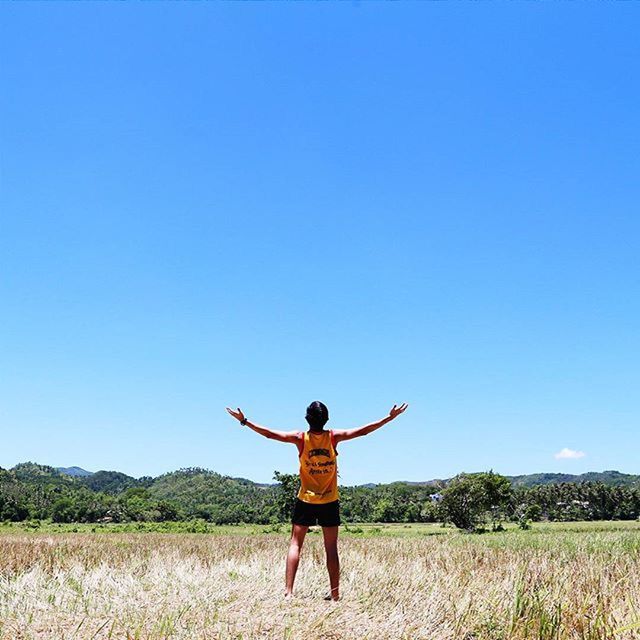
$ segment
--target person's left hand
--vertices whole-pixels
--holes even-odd
[[[389,418],[393,419],[402,413],[407,409],[408,405],[409,404],[403,403],[399,408],[395,403],[389,413]]]
[[[226,410],[229,414],[240,422],[244,420],[245,418],[244,414],[240,408],[237,408],[237,412],[227,407]]]

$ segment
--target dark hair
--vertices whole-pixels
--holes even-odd
[[[328,409],[322,402],[314,401],[307,407],[306,414],[306,419],[312,431],[321,431],[329,418]]]

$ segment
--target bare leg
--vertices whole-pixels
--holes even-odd
[[[332,600],[339,600],[339,582],[340,570],[337,544],[338,536],[338,526],[322,528],[327,562],[327,567],[329,574],[331,590],[330,596]]]
[[[286,562],[286,586],[285,597],[292,595],[294,582],[299,562],[300,554],[308,527],[295,524],[292,527],[292,534]]]

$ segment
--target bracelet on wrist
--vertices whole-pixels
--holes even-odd
[[[246,426],[247,422],[248,421],[246,417],[244,418],[240,421],[240,423],[242,426]]]

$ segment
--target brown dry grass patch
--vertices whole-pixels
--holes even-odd
[[[0,640],[50,639],[71,640],[135,639],[139,640],[190,639],[233,640],[258,638],[352,640],[427,639],[431,640],[622,639],[640,638],[640,598],[640,560],[633,537],[638,532],[551,533],[529,545],[525,533],[509,532],[506,545],[491,538],[451,535],[414,538],[346,538],[341,541],[342,601],[334,604],[322,601],[328,587],[321,540],[313,536],[306,542],[297,583],[297,596],[291,601],[282,600],[286,539],[279,535],[225,536],[152,534],[120,534],[0,535]]]

